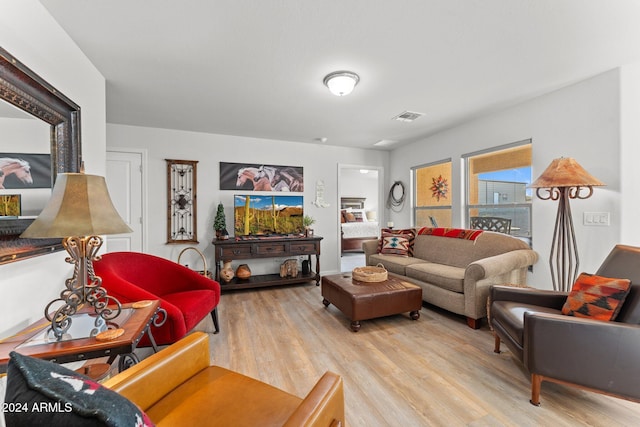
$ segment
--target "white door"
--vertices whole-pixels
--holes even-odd
[[[143,152],[107,151],[107,162],[106,181],[110,195],[115,207],[121,216],[134,232],[130,233],[106,236],[106,252],[125,251],[143,252],[144,241],[143,224]]]

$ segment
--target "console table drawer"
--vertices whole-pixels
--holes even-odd
[[[261,243],[255,245],[255,254],[258,256],[275,256],[284,255],[288,254],[288,242],[284,242],[282,243],[271,243],[267,244]]]
[[[292,255],[315,254],[318,250],[317,245],[312,242],[302,242],[298,243],[293,241],[290,246],[290,252]]]
[[[235,259],[239,258],[250,257],[252,254],[251,245],[238,245],[231,247],[222,247],[220,250],[220,255],[219,259],[223,260],[230,259]]]

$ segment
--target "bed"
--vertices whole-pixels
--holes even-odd
[[[341,198],[341,253],[350,252],[362,252],[362,242],[368,240],[373,240],[378,239],[380,230],[377,220],[368,220],[367,213],[364,209],[365,198],[357,198],[351,197],[349,198]]]

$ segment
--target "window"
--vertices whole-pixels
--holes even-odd
[[[510,220],[510,228],[509,233],[524,240],[531,245],[532,190],[527,186],[531,184],[531,160],[532,148],[531,141],[529,140],[490,150],[465,155],[467,176],[467,224],[477,223],[481,222],[485,223],[489,221],[488,217]]]
[[[412,168],[414,185],[414,223],[415,227],[433,226],[446,227],[451,227],[452,218],[451,201],[451,160],[449,159],[444,161],[416,167]]]

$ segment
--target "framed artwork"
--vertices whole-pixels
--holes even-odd
[[[51,188],[52,183],[51,174],[51,154],[17,153],[0,153],[0,189]]]
[[[21,215],[21,194],[2,194],[0,197],[0,216],[7,217],[17,217]]]
[[[220,162],[220,190],[227,190],[260,191],[294,192],[304,192],[303,167],[257,164]]]
[[[167,198],[168,202],[167,217],[167,243],[198,243],[197,236],[197,195],[196,191],[197,183],[197,161],[166,159],[167,165]]]

